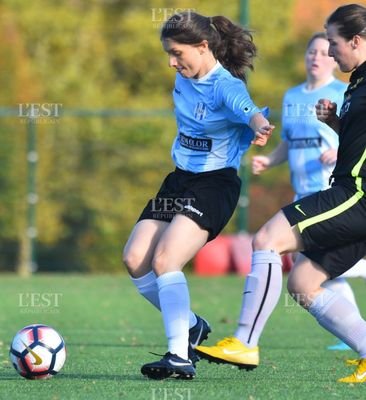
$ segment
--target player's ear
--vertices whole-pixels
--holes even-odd
[[[362,39],[361,38],[359,35],[355,35],[351,40],[351,47],[354,49],[356,49],[359,45]]]
[[[203,40],[202,42],[196,45],[198,49],[200,54],[203,54],[209,50],[208,42],[207,40]]]

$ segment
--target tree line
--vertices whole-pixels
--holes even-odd
[[[36,188],[37,192],[36,213],[37,236],[35,240],[37,263],[40,270],[67,271],[121,271],[121,249],[146,200],[154,195],[164,174],[171,170],[170,148],[175,132],[171,95],[174,77],[160,43],[159,30],[167,15],[182,8],[181,1],[91,0],[39,1],[3,0],[0,4],[0,80],[1,84],[0,99],[0,270],[14,270],[21,261],[27,235],[27,180],[28,172],[27,114],[31,108],[38,117],[35,125],[37,144]],[[291,0],[278,0],[275,5],[269,0],[250,2],[250,27],[259,50],[254,72],[249,74],[249,91],[258,106],[270,106],[277,129],[269,149],[279,142],[281,98],[285,90],[304,79],[303,56],[308,31],[291,37],[296,22],[293,18],[295,2]],[[252,179],[250,194],[257,199],[250,205],[249,230],[255,229],[291,195],[286,167]],[[240,1],[224,4],[208,0],[190,1],[184,3],[185,7],[206,15],[224,15],[238,22]],[[226,230],[232,233],[236,229],[234,217]],[[56,104],[60,115],[54,116]],[[268,198],[263,204],[256,200]]]

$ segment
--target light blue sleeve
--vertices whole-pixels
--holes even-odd
[[[286,141],[287,140],[286,127],[286,112],[287,114],[286,106],[287,102],[288,90],[283,97],[282,103],[281,118],[281,127],[282,127],[280,136],[282,140]]]
[[[248,125],[253,115],[261,111],[252,101],[245,85],[241,80],[234,78],[232,79],[222,79],[217,82],[215,93],[215,102],[217,107],[221,107],[224,106],[227,110],[227,118],[233,122],[242,123]]]

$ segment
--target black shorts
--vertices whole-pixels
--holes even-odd
[[[349,269],[366,254],[366,198],[364,193],[355,189],[352,185],[344,184],[335,184],[330,189],[313,194],[286,206],[282,209],[291,226],[297,225],[304,244],[303,255],[318,263],[333,279]]]
[[[151,219],[171,222],[176,214],[181,214],[190,218],[194,221],[202,228],[209,232],[209,236],[208,240],[213,240],[221,231],[228,222],[232,215],[236,207],[240,195],[241,181],[235,169],[229,168],[199,173],[188,172],[177,168],[176,170],[168,175],[163,182],[155,198],[150,200],[143,211],[138,220]]]

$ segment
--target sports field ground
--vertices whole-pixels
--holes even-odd
[[[160,315],[139,297],[127,276],[36,275],[28,280],[9,275],[0,275],[0,400],[54,400],[95,399],[106,400],[119,399],[142,400],[231,400],[248,399],[252,400],[285,399],[366,399],[366,385],[348,385],[337,383],[335,379],[349,374],[353,367],[346,366],[344,360],[355,355],[352,351],[334,352],[326,350],[326,346],[334,341],[331,335],[318,326],[311,316],[294,304],[284,292],[261,340],[261,365],[250,373],[225,365],[208,364],[205,360],[198,363],[196,379],[189,381],[176,380],[152,381],[140,375],[140,366],[144,363],[158,359],[151,352],[162,354],[166,353],[166,344]],[[29,381],[19,377],[8,360],[8,349],[13,335],[22,327],[34,323],[41,323],[51,325],[62,334],[66,342],[68,355],[65,366],[57,376],[48,381]],[[210,321],[213,331],[207,343],[213,343],[234,331],[240,306],[243,278],[236,276],[205,278],[188,276],[191,290],[192,309]],[[366,316],[366,282],[360,279],[350,279],[362,312]]]

